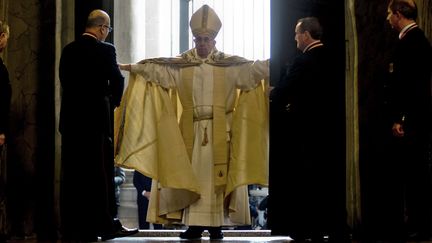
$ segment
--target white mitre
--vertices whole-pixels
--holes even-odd
[[[192,16],[190,21],[190,25],[193,35],[196,36],[200,34],[209,34],[212,39],[216,37],[222,25],[222,24],[219,18],[214,10],[207,5],[204,5],[196,11]]]

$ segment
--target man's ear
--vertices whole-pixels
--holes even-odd
[[[394,14],[394,15],[398,16],[396,17],[400,19],[402,16],[400,12],[398,11],[397,10]]]
[[[309,31],[305,31],[304,34],[306,35],[308,39],[312,39],[312,38]]]

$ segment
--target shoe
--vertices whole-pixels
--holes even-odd
[[[184,232],[180,233],[179,237],[183,239],[190,239],[188,240],[197,239],[201,239],[203,230],[201,227],[197,226],[191,226]]]
[[[210,240],[219,240],[223,239],[224,236],[222,232],[221,227],[209,227],[208,229],[210,236]]]
[[[101,236],[101,240],[104,241],[116,238],[125,237],[138,233],[140,231],[136,228],[130,229],[123,226],[122,226],[115,231],[108,233],[104,234]]]
[[[218,232],[214,232],[210,233],[210,240],[222,240],[224,236],[222,232],[220,231]]]

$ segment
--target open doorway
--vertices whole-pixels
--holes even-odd
[[[205,3],[213,8],[218,14],[222,22],[222,27],[216,39],[216,45],[217,49],[228,54],[241,56],[251,60],[262,60],[270,58],[270,0],[159,0],[123,0],[114,2],[114,43],[117,49],[118,61],[122,63],[133,63],[144,59],[156,57],[169,57],[176,56],[193,47],[192,33],[189,28],[189,19],[192,14]],[[133,171],[127,171],[127,177],[126,184],[122,186],[121,201],[118,215],[125,226],[130,227],[137,227],[137,218],[136,191],[132,183]],[[249,187],[252,229],[266,229],[266,211],[258,209],[259,204],[268,194],[268,189],[253,185]],[[127,79],[128,73],[124,73]]]
[[[270,0],[255,0],[251,1],[239,0],[234,1],[230,0],[191,0],[187,1],[181,0],[124,0],[114,2],[114,43],[117,48],[119,61],[124,63],[135,62],[146,58],[175,56],[191,48],[193,44],[191,32],[188,25],[191,14],[204,4],[207,4],[217,12],[222,22],[222,27],[216,39],[218,49],[228,54],[238,55],[253,60],[259,59],[261,60],[270,58]],[[188,43],[181,47],[182,42]]]

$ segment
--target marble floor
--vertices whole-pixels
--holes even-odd
[[[292,239],[288,237],[281,237],[275,236],[265,237],[267,236],[251,237],[236,236],[234,237],[226,237],[222,240],[210,240],[209,237],[204,237],[200,240],[183,240],[176,237],[131,237],[119,238],[107,241],[107,243],[135,243],[139,242],[146,243],[153,243],[170,242],[168,243],[177,242],[186,242],[201,243],[206,242],[241,243],[267,242],[272,243],[276,243],[289,242],[293,243]],[[54,243],[34,240],[30,239],[24,240],[11,240],[6,242],[11,243]],[[365,242],[353,240],[352,243],[394,243],[389,241],[381,241]],[[405,243],[432,243],[432,241],[411,241]],[[62,243],[64,242],[58,241],[57,243]],[[309,241],[304,243],[310,243]]]
[[[201,240],[184,240],[179,238],[178,235],[184,230],[140,230],[140,232],[130,237],[118,238],[107,241],[105,242],[110,243],[127,243],[144,242],[148,243],[155,242],[220,242],[289,242],[293,239],[287,236],[271,236],[269,230],[224,230],[224,240],[210,240],[209,237],[208,232],[204,232]],[[26,239],[13,239],[8,241],[8,243],[40,243],[42,242],[35,239],[28,238]],[[60,243],[60,241],[56,242]]]
[[[119,238],[107,241],[107,243],[135,243],[139,242],[148,243],[173,242],[220,242],[227,243],[232,242],[236,243],[238,242],[242,243],[261,242],[277,243],[282,242],[292,242],[291,238],[287,236],[271,236],[269,230],[224,230],[224,240],[210,240],[207,232],[205,231],[201,240],[184,240],[179,238],[178,235],[184,230],[140,230],[139,233],[129,237]],[[46,243],[35,239],[27,238],[29,239],[15,239],[7,241],[9,243]],[[381,241],[365,242],[354,240],[351,243],[392,243],[394,242]],[[417,241],[415,242],[405,242],[408,243],[432,243],[432,241]],[[64,242],[58,241],[53,243],[62,243]],[[45,242],[48,243],[52,243],[54,242]]]

